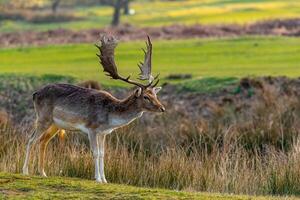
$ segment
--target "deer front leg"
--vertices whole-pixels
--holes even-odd
[[[97,137],[96,133],[94,131],[90,131],[88,134],[90,145],[91,150],[93,154],[93,157],[95,165],[95,177],[96,181],[102,183],[101,177],[99,171],[99,159],[100,155],[99,152],[99,148],[98,144]]]
[[[100,164],[100,173],[101,179],[103,183],[107,183],[107,181],[105,177],[104,168],[104,156],[105,140],[105,134],[100,134],[98,137],[98,143],[99,147],[100,159],[99,166]]]

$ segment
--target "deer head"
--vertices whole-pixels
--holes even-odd
[[[151,67],[152,51],[152,44],[149,36],[147,36],[147,40],[146,45],[147,49],[145,51],[143,48],[144,54],[144,62],[140,62],[138,65],[139,69],[140,69],[139,80],[144,81],[148,81],[148,83],[144,84],[130,79],[130,76],[126,77],[126,78],[118,74],[118,70],[114,58],[114,51],[118,43],[118,42],[113,36],[109,37],[102,35],[100,39],[99,45],[96,44],[96,46],[99,50],[99,54],[97,54],[100,60],[100,64],[102,65],[103,69],[107,76],[111,77],[112,79],[119,80],[123,81],[127,83],[138,87],[132,95],[136,100],[138,104],[142,109],[146,111],[159,112],[164,112],[165,108],[164,107],[157,97],[157,93],[161,90],[161,87],[156,87],[159,82],[158,78],[159,74],[153,77],[151,73],[152,65]]]

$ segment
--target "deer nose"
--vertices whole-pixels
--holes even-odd
[[[162,106],[161,108],[160,106],[160,111],[163,112],[165,112],[165,108]]]

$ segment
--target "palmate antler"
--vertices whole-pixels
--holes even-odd
[[[142,49],[145,55],[144,58],[144,62],[140,62],[138,65],[138,68],[139,66],[141,73],[140,71],[139,78],[141,80],[148,80],[150,82],[158,78],[159,74],[154,78],[151,73],[152,67],[152,44],[149,36],[147,36],[147,41],[146,43],[147,51],[144,49]]]
[[[112,36],[113,37],[105,37],[107,36],[103,35],[101,36],[100,36],[100,45],[96,45],[96,46],[99,50],[100,54],[97,54],[100,60],[100,62],[104,70],[104,72],[108,72],[107,73],[106,75],[111,77],[112,79],[121,80],[130,84],[132,84],[142,88],[143,89],[145,89],[149,87],[154,87],[158,84],[159,80],[158,80],[152,85],[153,81],[158,78],[158,74],[154,79],[151,73],[151,63],[152,45],[150,39],[148,35],[147,52],[145,51],[145,59],[144,63],[140,63],[139,67],[141,71],[140,76],[140,80],[149,80],[149,84],[145,85],[141,83],[131,80],[129,75],[126,79],[118,74],[118,72],[117,67],[114,60],[114,50],[119,42]]]

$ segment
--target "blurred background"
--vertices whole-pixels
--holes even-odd
[[[159,70],[163,78],[178,70],[185,74],[190,74],[193,78],[202,77],[237,77],[253,75],[282,75],[297,76],[299,69],[297,57],[299,48],[299,42],[296,38],[300,33],[298,16],[300,11],[300,2],[292,0],[282,1],[263,0],[259,1],[233,0],[193,0],[181,1],[103,0],[67,0],[63,1],[51,0],[1,0],[0,15],[0,44],[2,48],[9,47],[36,47],[34,48],[13,49],[1,51],[0,58],[0,72],[13,72],[35,74],[60,74],[69,75],[83,79],[93,79],[100,80],[104,84],[117,84],[106,80],[100,71],[96,61],[94,44],[96,43],[100,33],[114,34],[122,41],[118,50],[116,58],[123,73],[136,73],[136,63],[144,58],[140,49],[145,46],[142,41],[146,39],[146,35],[150,35],[154,41],[154,70]],[[261,36],[288,36],[290,37],[261,37]],[[64,44],[58,48],[53,46]]]
[[[34,114],[31,98],[32,92],[48,83],[64,82],[86,86],[95,85],[99,88],[108,90],[118,97],[125,97],[131,89],[124,83],[112,80],[105,76],[95,54],[97,50],[94,46],[102,33],[115,35],[120,41],[115,58],[121,74],[137,77],[138,71],[137,63],[143,60],[143,51],[147,34],[153,39],[153,74],[160,73],[162,91],[159,95],[167,109],[167,113],[159,116],[148,114],[136,122],[113,133],[108,138],[106,160],[106,174],[110,182],[152,187],[161,187],[181,190],[251,194],[300,195],[299,149],[300,117],[300,38],[300,1],[296,0],[91,0],[0,0],[0,120],[1,125],[0,133],[0,171],[12,172],[16,173],[20,172],[24,157],[24,146],[34,120]],[[93,163],[86,138],[68,132],[66,138],[62,139],[55,138],[49,145],[46,171],[50,175],[70,176],[86,178],[91,178],[93,170]],[[37,161],[33,154],[33,167],[30,172],[37,172]],[[60,148],[60,152],[55,151],[63,144],[65,148]]]

